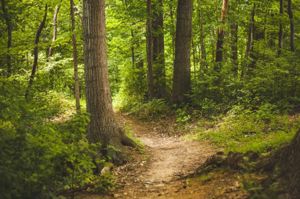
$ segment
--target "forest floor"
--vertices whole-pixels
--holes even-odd
[[[165,119],[153,122],[144,122],[129,116],[119,115],[118,119],[140,142],[143,146],[141,150],[131,151],[129,155],[130,159],[127,164],[113,169],[113,172],[117,179],[117,188],[111,193],[107,195],[102,195],[86,193],[81,194],[76,198],[85,199],[104,199],[118,198],[131,199],[135,198],[140,199],[214,199],[242,199],[247,198],[247,193],[243,188],[241,181],[242,176],[237,172],[221,169],[201,176],[191,177],[201,165],[203,165],[208,158],[217,152],[216,148],[208,142],[186,140],[186,134],[191,133],[187,131],[179,131],[174,128],[175,122],[171,119]]]

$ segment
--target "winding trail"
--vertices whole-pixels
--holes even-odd
[[[218,183],[225,184],[231,184],[232,180],[226,182],[226,179],[210,183],[201,183],[199,179],[191,180],[184,177],[194,173],[196,169],[204,163],[209,157],[215,153],[215,149],[207,142],[186,141],[180,133],[166,133],[174,123],[167,121],[160,123],[148,123],[139,121],[127,116],[118,116],[119,121],[133,132],[134,136],[138,138],[143,144],[145,148],[143,152],[136,152],[130,155],[133,159],[126,164],[113,170],[118,179],[120,186],[115,192],[108,196],[102,196],[89,194],[80,196],[79,199],[98,199],[102,198],[109,199],[113,198],[130,199],[205,199],[214,198],[212,192],[215,192],[215,186],[219,186]]]

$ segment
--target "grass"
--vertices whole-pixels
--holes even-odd
[[[207,140],[209,141],[218,147],[224,149],[225,152],[233,151],[234,152],[243,152],[252,151],[260,153],[266,153],[273,149],[275,149],[286,143],[290,142],[296,132],[300,127],[300,116],[276,115],[271,114],[266,117],[262,117],[255,112],[246,111],[246,113],[230,113],[218,120],[212,121],[207,121],[201,120],[198,125],[196,133],[188,138],[196,140]],[[207,124],[215,124],[207,128]]]

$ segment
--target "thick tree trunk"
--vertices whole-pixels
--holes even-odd
[[[90,116],[90,122],[88,126],[88,138],[90,142],[95,143],[99,142],[102,144],[102,148],[106,151],[108,149],[108,145],[112,145],[118,147],[122,145],[129,145],[134,146],[133,142],[126,137],[114,118],[111,95],[108,77],[108,71],[106,45],[105,9],[105,0],[83,0],[83,19],[84,41],[84,51],[85,73],[86,90],[87,110]]]
[[[295,50],[295,42],[294,44],[295,33],[294,20],[292,6],[292,0],[288,0],[288,12],[290,23],[290,49],[293,53]]]
[[[178,104],[186,101],[187,97],[186,95],[190,93],[191,87],[190,64],[191,41],[192,37],[192,9],[193,5],[192,0],[178,0],[177,19],[176,33],[175,52],[174,70],[173,77],[173,85],[172,102]]]
[[[1,0],[1,5],[3,13],[3,15],[5,20],[7,31],[7,53],[6,57],[7,71],[7,76],[10,76],[12,71],[11,60],[10,50],[12,46],[12,24],[8,11],[7,7],[6,2],[5,0]]]
[[[147,0],[147,31],[146,35],[147,39],[147,74],[148,92],[148,96],[150,99],[154,98],[154,88],[153,69],[153,41],[152,18],[153,13],[152,8],[152,4],[151,0]]]
[[[283,47],[283,26],[282,22],[283,12],[283,0],[280,0],[280,12],[279,25],[278,40],[278,56],[280,55]]]
[[[61,5],[61,3],[57,4],[59,5],[56,5],[53,17],[53,30],[52,41],[52,45],[55,43],[57,36],[57,25],[58,15]],[[53,52],[52,46],[51,46],[50,46],[48,50],[48,52],[47,56],[50,57],[52,56]]]
[[[77,42],[75,30],[75,24],[74,5],[74,1],[72,0],[70,0],[70,12],[71,24],[72,38],[73,54],[73,58],[74,76],[74,92],[76,104],[76,109],[77,113],[80,113],[80,86],[78,72],[78,59]]]
[[[40,24],[36,33],[34,44],[34,53],[33,51],[34,59],[31,74],[29,80],[28,86],[26,91],[25,93],[25,97],[28,101],[29,93],[30,91],[34,80],[37,69],[38,63],[38,46],[41,34],[43,29],[44,29],[47,17],[48,7],[47,3],[45,6],[45,10],[43,18]]]
[[[228,9],[228,0],[223,0],[223,2],[221,14],[221,20],[222,26],[218,28],[217,40],[216,51],[216,71],[219,72],[221,68],[220,67],[221,62],[223,62],[223,50],[224,36],[225,34],[223,26],[225,22],[225,19],[227,15]]]

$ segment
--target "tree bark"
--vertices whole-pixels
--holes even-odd
[[[154,97],[154,88],[153,69],[153,39],[152,20],[152,4],[151,0],[147,0],[147,31],[146,35],[147,39],[147,75],[148,93],[148,97],[151,99],[155,98]]]
[[[10,76],[12,71],[11,60],[10,50],[12,46],[12,24],[11,19],[8,12],[7,5],[5,0],[1,0],[1,5],[7,29],[7,53],[6,57],[7,71],[7,76]]]
[[[57,26],[58,14],[61,6],[61,2],[57,5],[56,5],[53,17],[53,30],[52,41],[52,45],[55,43],[57,36]],[[47,53],[48,58],[52,56],[53,52],[52,46],[51,46],[50,46],[48,50],[48,55]]]
[[[74,1],[72,0],[70,0],[70,12],[71,24],[72,38],[73,54],[73,58],[74,76],[74,92],[76,104],[76,112],[79,113],[80,113],[80,86],[78,72],[78,59],[77,42],[75,30],[75,24],[74,5]]]
[[[203,18],[201,9],[200,5],[201,0],[199,0],[198,3],[198,11],[199,23],[199,27],[200,35],[199,33],[200,47],[200,54],[201,52],[200,59],[201,59],[200,64],[200,72],[202,72],[205,70],[202,70],[207,68],[206,57],[207,57],[206,53],[205,40],[205,36],[203,24]]]
[[[185,102],[187,99],[186,95],[190,93],[191,87],[190,63],[191,44],[192,34],[192,7],[193,5],[192,0],[178,0],[177,17],[176,35],[175,46],[175,59],[174,63],[173,84],[173,88],[172,99],[173,103],[178,104]]]
[[[28,86],[25,93],[25,97],[28,101],[29,93],[30,91],[34,80],[37,69],[38,63],[38,53],[39,49],[38,46],[41,34],[43,29],[44,29],[47,17],[48,7],[47,3],[45,6],[45,10],[43,18],[40,24],[36,33],[34,44],[34,53],[33,51],[34,59],[31,74],[29,80]]]
[[[290,23],[290,49],[293,53],[295,50],[295,42],[294,44],[295,33],[294,20],[292,6],[292,0],[288,0],[288,12]]]
[[[148,38],[148,42],[152,42],[147,45],[147,48],[153,48],[148,50],[148,56],[152,56],[147,58],[152,66],[152,70],[153,85],[152,92],[153,92],[152,96],[148,96],[151,98],[166,98],[166,90],[165,69],[164,46],[163,18],[163,0],[151,0],[147,2],[148,20],[147,26],[152,26],[147,28],[148,34],[147,32]],[[152,71],[147,71],[150,73]]]
[[[238,24],[235,22],[234,21],[231,25],[231,57],[233,68],[233,73],[236,78],[238,77],[238,67],[239,69],[238,62]]]
[[[87,111],[90,116],[90,122],[88,126],[88,138],[90,142],[95,143],[100,142],[104,153],[107,153],[109,144],[119,148],[123,145],[127,145],[134,146],[134,143],[126,137],[123,131],[116,122],[113,111],[111,95],[108,77],[108,66],[107,61],[105,15],[105,0],[83,0],[83,19],[84,41],[84,52],[85,74],[86,89]]]
[[[246,68],[248,71],[249,67],[249,66],[253,65],[254,61],[253,53],[254,49],[254,38],[255,20],[255,12],[256,6],[254,3],[251,13],[250,20],[249,24],[248,33],[247,43],[245,55],[245,63],[247,63],[243,66],[242,75],[240,76],[244,77],[246,74]],[[252,64],[249,64],[249,60],[250,62]]]
[[[228,9],[228,0],[223,0],[223,2],[221,14],[221,27],[218,28],[217,40],[216,51],[216,71],[219,72],[221,68],[220,65],[222,61],[223,63],[223,50],[224,36],[225,34],[223,26],[225,23],[225,19],[227,15]]]
[[[154,31],[153,38],[153,56],[154,78],[154,82],[155,94],[155,98],[165,98],[166,96],[166,88],[165,71],[165,67],[164,46],[164,26],[163,19],[164,21],[163,14],[163,1],[161,0],[156,0],[155,3],[155,9],[153,15],[153,33]]]
[[[281,53],[283,46],[283,26],[282,22],[283,12],[283,0],[280,0],[280,12],[279,25],[278,40],[278,56],[282,54]]]

